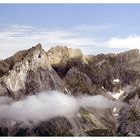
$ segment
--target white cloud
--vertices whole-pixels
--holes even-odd
[[[35,95],[28,96],[22,100],[17,101],[13,101],[11,98],[7,97],[0,97],[0,101],[2,100],[4,102],[0,102],[0,119],[4,119],[16,121],[24,124],[25,125],[37,124],[42,121],[45,121],[55,117],[60,116],[69,117],[74,115],[78,112],[81,107],[87,108],[87,107],[99,109],[107,109],[116,107],[121,108],[126,106],[126,104],[120,101],[113,101],[101,95],[91,96],[80,96],[76,97],[64,94],[64,93],[56,91],[49,91],[47,92],[39,93]]]
[[[78,25],[74,27],[75,30],[80,31],[89,31],[92,32],[90,31],[94,32],[106,30],[110,29],[114,27],[113,25],[97,25],[88,24],[84,25]]]
[[[13,25],[9,26],[0,26],[0,59],[3,59],[8,57],[12,55],[18,51],[21,50],[27,49],[39,43],[41,43],[46,51],[47,50],[50,48],[50,47],[58,45],[65,45],[76,48],[79,48],[83,49],[83,52],[85,52],[85,48],[84,50],[83,47],[80,46],[90,46],[97,46],[98,44],[98,42],[93,38],[87,34],[84,34],[84,31],[83,31],[79,33],[75,27],[67,29],[57,29],[51,28],[47,29],[43,28],[41,29],[29,26],[19,25]]]
[[[78,25],[73,27],[67,28],[61,29],[63,28],[47,28],[35,27],[23,25],[11,25],[9,26],[0,26],[0,59],[4,59],[8,57],[13,55],[15,53],[20,50],[28,49],[35,45],[39,43],[41,43],[46,51],[51,47],[53,47],[59,45],[64,45],[73,48],[80,48],[84,54],[88,54],[107,53],[111,53],[125,51],[132,48],[140,48],[140,36],[136,35],[131,35],[125,38],[122,38],[116,37],[106,40],[105,41],[104,36],[97,37],[96,35],[99,31],[103,31],[108,30],[113,28],[113,26],[111,25]]]
[[[117,38],[117,37],[110,39],[107,43],[107,47],[112,48],[123,48],[136,49],[134,48],[140,49],[140,36],[136,35],[129,35],[128,37],[124,38]]]

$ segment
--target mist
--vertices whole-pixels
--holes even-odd
[[[91,96],[80,96],[76,97],[69,95],[56,91],[48,91],[50,92],[45,92],[39,93],[35,95],[28,96],[22,100],[17,101],[13,101],[13,99],[9,97],[0,97],[0,120],[4,119],[13,120],[14,120],[25,125],[37,124],[42,121],[45,121],[55,117],[60,116],[66,117],[69,116],[74,115],[78,112],[81,107],[87,108],[87,107],[103,109],[110,108],[119,107],[125,107],[126,105],[125,103],[118,101],[112,101],[105,97],[101,95]]]

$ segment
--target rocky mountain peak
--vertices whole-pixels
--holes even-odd
[[[2,76],[8,72],[10,69],[11,71],[16,63],[17,66],[17,63],[22,61],[22,62],[26,60],[24,59],[28,59],[28,61],[32,61],[30,60],[34,58],[35,59],[37,60],[33,60],[36,61],[38,60],[36,59],[42,56],[44,53],[45,58],[46,56],[44,49],[43,51],[41,44],[39,44],[37,45],[36,46],[31,48],[32,49],[20,51],[16,53],[12,56],[4,60],[0,61],[0,76]]]
[[[45,68],[47,65],[48,68],[52,67],[50,65],[50,61],[49,61],[45,51],[43,49],[41,45],[41,44],[36,45],[35,47],[33,47],[27,51],[27,53],[23,60],[26,64],[28,61],[29,65],[31,65],[37,67],[39,66],[43,68]]]
[[[57,47],[52,47],[47,53],[48,56],[52,65],[59,64],[61,62],[63,64],[65,64],[68,60],[69,59],[79,58],[82,57],[83,54],[82,53],[80,49],[75,49],[69,48],[66,46],[55,46]]]
[[[65,75],[68,69],[69,69],[69,64],[71,68],[71,65],[78,65],[79,61],[81,61],[81,60],[83,56],[83,55],[80,49],[75,49],[69,48],[65,46],[58,46],[51,48],[47,53],[47,55],[52,66],[57,72],[59,76],[61,76]]]
[[[132,49],[130,50],[116,54],[119,55],[127,55],[132,57],[133,56],[134,57],[139,55],[139,49]]]
[[[131,60],[139,58],[140,54],[139,56],[139,50],[138,49],[135,49],[131,50],[117,54],[116,53],[116,58],[119,64],[120,62],[123,63],[127,63],[129,61],[133,61]]]
[[[38,45],[28,50],[21,51],[12,56],[13,57],[8,58],[8,62],[7,63],[7,59],[3,61],[8,65],[11,65],[12,62],[12,65],[12,66],[9,70],[7,67],[6,74],[0,78],[0,81],[1,95],[9,95],[14,97],[15,98],[20,98],[21,96],[25,96],[25,94],[33,94],[40,91],[47,89],[48,90],[55,89],[63,91],[65,91],[65,89],[63,85],[63,83],[51,66],[45,51],[42,48],[41,44],[38,44]],[[12,61],[11,63],[10,58]]]

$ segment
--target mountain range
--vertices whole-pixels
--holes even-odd
[[[3,136],[139,136],[140,134],[140,57],[139,50],[137,49],[132,50],[116,54],[116,53],[92,55],[84,55],[80,49],[73,49],[66,46],[59,46],[53,47],[46,52],[43,49],[41,43],[29,49],[20,51],[8,58],[0,61],[0,97],[10,97],[14,101],[20,101],[27,97],[32,96],[44,91],[57,91],[73,97],[85,96],[94,96],[101,95],[112,101],[118,101],[126,103],[128,107],[118,108],[117,107],[111,108],[94,108],[86,107],[88,108],[81,107],[79,111],[70,118],[63,116],[57,116],[45,121],[44,120],[33,126],[23,126],[13,119],[11,120],[5,118],[0,120],[0,135]],[[2,105],[0,102],[0,112]],[[32,106],[28,106],[29,109]]]

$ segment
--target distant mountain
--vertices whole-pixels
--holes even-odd
[[[33,95],[45,90],[49,91],[51,90],[55,90],[75,96],[82,95],[96,95],[100,94],[112,100],[120,100],[126,102],[129,106],[120,110],[115,108],[113,109],[101,109],[81,108],[78,114],[69,119],[62,117],[57,117],[39,124],[31,128],[29,127],[22,127],[15,121],[14,126],[12,120],[0,120],[0,135],[3,136],[127,136],[140,135],[140,55],[137,49],[117,54],[100,54],[95,56],[93,55],[83,55],[79,49],[72,49],[65,46],[59,46],[52,48],[47,52],[43,51],[41,44],[40,44],[28,50],[20,51],[8,58],[0,61],[0,95],[12,97],[15,100],[20,100],[26,96]]]

